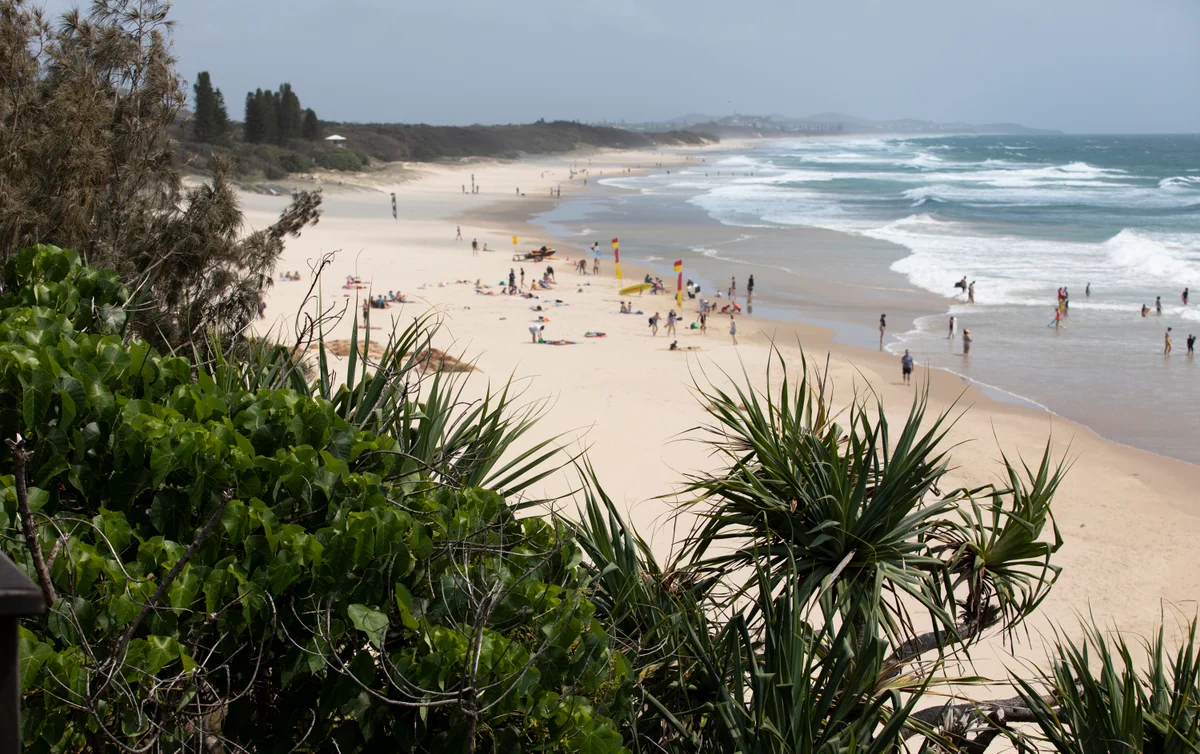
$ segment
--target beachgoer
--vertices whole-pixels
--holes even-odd
[[[880,330],[880,350],[882,350],[883,344],[886,328],[886,314],[881,314],[880,319],[879,332]]]
[[[1189,299],[1189,288],[1185,287],[1181,297],[1182,302],[1185,306],[1188,305]]]
[[[1172,328],[1168,327],[1164,335],[1164,355],[1170,355],[1172,348],[1172,341],[1171,336]]]
[[[701,333],[706,335],[707,312],[702,310],[699,316],[699,321],[700,329]]]
[[[955,329],[955,318],[953,315],[949,317],[948,339],[953,337]]]
[[[747,282],[747,303],[751,303],[754,289],[754,276],[755,275],[751,274]]]
[[[554,274],[553,268],[548,266],[546,269],[545,277],[554,282],[557,282]]]
[[[963,346],[963,350],[964,356],[969,353],[970,347],[972,340],[969,329],[964,329],[962,338]]]
[[[1189,334],[1186,341],[1187,345],[1187,354],[1191,357],[1194,353],[1194,348],[1196,340],[1196,336],[1193,334]]]
[[[1061,306],[1056,308],[1055,312],[1055,316],[1054,325],[1057,330],[1060,327],[1063,310]]]
[[[736,339],[737,331],[737,325],[735,317],[732,313],[730,316],[730,333],[732,340],[734,346],[738,345],[737,338]]]
[[[511,267],[508,278],[509,290],[510,295],[515,294],[516,290],[516,277],[515,272]]]
[[[652,332],[652,336],[656,336],[658,329],[659,314],[656,312],[653,316],[649,318],[649,325]]]
[[[525,274],[522,266],[519,271],[520,289],[523,291],[524,287]]]
[[[456,226],[456,239],[454,240],[462,240],[461,228],[460,226]]]
[[[600,268],[601,250],[598,242],[594,242],[592,250],[594,258],[593,267],[593,274],[598,275],[600,272]]]
[[[529,326],[529,330],[531,334],[532,343],[537,344],[544,330],[545,325],[536,323]]]
[[[471,246],[472,246],[473,256],[477,256],[478,254],[479,248],[477,239],[473,239]]]
[[[972,281],[969,285],[967,290],[968,292],[968,303],[975,304],[975,297],[974,299],[975,289],[975,281]]]
[[[1085,288],[1085,297],[1090,297],[1090,283],[1089,281],[1087,285]]]
[[[1149,307],[1144,304],[1143,303],[1141,310],[1141,315],[1144,319],[1146,317],[1149,311]]]
[[[1156,299],[1155,309],[1157,315],[1161,316],[1162,312],[1161,296],[1157,296]]]
[[[671,337],[676,337],[676,323],[677,317],[676,313],[673,309],[670,310],[667,318],[666,331]]]
[[[736,296],[736,278],[731,276],[731,281],[729,289],[729,298],[733,300]]]
[[[902,367],[902,377],[904,385],[910,385],[911,375],[913,369],[913,359],[908,349],[906,349],[901,359]]]

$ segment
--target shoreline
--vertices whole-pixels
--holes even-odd
[[[1192,544],[1200,533],[1200,508],[1194,501],[1200,467],[1115,443],[1085,426],[1041,411],[996,401],[952,373],[918,366],[913,388],[901,386],[897,356],[837,343],[831,330],[815,325],[743,316],[739,321],[739,346],[733,347],[718,316],[707,337],[681,328],[676,340],[701,350],[670,353],[665,335],[650,336],[645,317],[619,315],[610,248],[605,250],[601,277],[575,275],[565,258],[578,259],[583,247],[564,242],[554,268],[560,283],[540,301],[481,295],[455,280],[499,281],[511,266],[511,235],[519,235],[521,248],[559,243],[528,222],[531,214],[550,206],[549,197],[462,196],[459,185],[472,169],[492,185],[515,182],[536,186],[541,173],[567,174],[570,157],[511,164],[434,169],[396,188],[401,210],[400,222],[392,221],[387,191],[330,196],[321,223],[287,245],[279,269],[302,269],[325,250],[344,249],[326,273],[327,282],[356,271],[372,281],[375,293],[402,289],[415,303],[386,311],[401,323],[434,308],[446,321],[434,345],[476,361],[481,371],[468,379],[468,400],[515,377],[520,404],[542,405],[544,413],[529,441],[553,438],[568,454],[586,450],[605,488],[660,557],[671,550],[689,523],[671,519],[673,505],[659,497],[677,490],[683,474],[710,466],[703,446],[685,439],[705,418],[691,385],[744,374],[760,389],[775,347],[794,371],[802,349],[812,367],[828,365],[836,405],[879,397],[892,420],[902,422],[919,386],[928,385],[931,415],[949,411],[958,418],[946,439],[953,468],[946,482],[971,487],[997,480],[999,454],[1036,461],[1049,439],[1056,460],[1066,458],[1073,464],[1056,499],[1055,514],[1066,541],[1057,561],[1065,570],[1033,629],[1035,633],[1089,610],[1135,633],[1154,624],[1164,601],[1181,604],[1200,592],[1200,554]],[[267,326],[286,324],[307,284],[277,283],[270,293]],[[577,345],[562,347],[531,346],[525,322],[534,318],[530,304],[547,305],[547,337],[574,339]],[[249,221],[260,228],[286,203],[282,198],[245,195]],[[554,497],[567,494],[579,484],[573,471],[565,470],[550,477],[534,492]],[[641,154],[592,155],[595,163],[629,166],[672,157]],[[636,301],[644,311],[666,313],[674,300],[646,295]],[[469,244],[473,236],[502,250],[472,257]],[[349,337],[349,318],[327,331],[330,338]],[[642,279],[636,264],[622,261],[627,283]],[[593,190],[563,183],[563,200]],[[605,330],[606,338],[584,339],[584,330]],[[454,241],[454,226],[461,225],[465,240]],[[1127,526],[1134,515],[1143,526]],[[595,232],[597,240],[617,234]]]

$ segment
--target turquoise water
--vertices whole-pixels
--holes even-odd
[[[899,244],[908,254],[878,262],[917,287],[949,298],[944,311],[891,325],[898,333],[888,350],[912,349],[919,362],[953,371],[1089,425],[1110,437],[1186,460],[1200,463],[1200,403],[1194,400],[1200,368],[1184,353],[1187,334],[1200,334],[1200,135],[1178,136],[980,136],[768,142],[753,151],[710,156],[706,162],[666,174],[604,179],[603,184],[686,202],[722,224],[742,228],[749,238],[760,228],[818,227]],[[736,249],[738,263],[804,269],[806,249],[757,248],[752,241]],[[1070,316],[1064,328],[1052,327],[1057,289],[1064,285],[1070,290]],[[974,343],[969,359],[962,354],[960,337],[947,338],[949,315],[971,330]],[[952,284],[965,276],[976,284],[976,304],[968,304]],[[1173,327],[1175,355],[1162,357],[1165,328]],[[1152,307],[1161,296],[1163,314],[1140,317],[1142,303]],[[1186,307],[1179,297],[1185,286],[1198,292]]]

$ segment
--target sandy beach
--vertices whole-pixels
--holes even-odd
[[[798,368],[802,349],[812,364],[827,361],[839,405],[871,391],[898,422],[910,407],[915,388],[902,385],[899,360],[895,356],[833,343],[829,329],[742,315],[738,320],[738,346],[731,344],[728,317],[711,316],[707,336],[687,327],[696,317],[696,302],[686,300],[677,338],[651,334],[646,319],[657,311],[664,318],[674,306],[674,296],[634,296],[635,315],[621,315],[609,233],[601,226],[551,261],[557,283],[534,300],[499,293],[511,269],[529,284],[547,265],[512,261],[514,235],[522,252],[554,242],[526,220],[555,201],[549,194],[561,186],[562,199],[595,189],[596,179],[658,164],[698,160],[701,150],[664,153],[609,152],[503,163],[479,162],[457,166],[413,166],[360,178],[360,187],[329,185],[320,224],[289,242],[279,270],[299,270],[305,282],[275,282],[261,329],[290,332],[315,261],[325,253],[338,252],[324,274],[325,304],[345,302],[348,313],[327,337],[348,338],[358,295],[402,292],[411,302],[372,312],[372,326],[393,317],[401,324],[434,309],[445,319],[435,345],[478,364],[468,392],[476,396],[512,377],[522,390],[521,401],[545,404],[536,439],[559,435],[565,452],[586,451],[611,496],[625,506],[638,529],[664,557],[683,533],[672,528],[669,502],[657,498],[671,493],[686,473],[711,463],[703,446],[688,439],[705,418],[692,385],[746,375],[761,385],[774,345],[792,368]],[[1044,412],[992,401],[951,374],[917,366],[914,385],[929,384],[932,412],[962,412],[948,437],[953,444],[951,481],[968,487],[997,480],[1001,452],[1036,462],[1048,441],[1072,465],[1054,507],[1065,545],[1055,560],[1065,571],[1030,628],[1037,635],[1053,623],[1072,625],[1076,615],[1091,612],[1099,620],[1139,634],[1160,622],[1166,602],[1192,614],[1200,578],[1200,552],[1193,544],[1200,527],[1195,491],[1200,483],[1200,467],[1117,444],[1085,428]],[[248,224],[262,228],[284,207],[286,198],[244,193]],[[601,275],[580,275],[571,268],[595,239],[602,242]],[[575,341],[573,345],[532,344],[528,326],[544,315],[546,339]],[[544,492],[562,495],[579,482],[565,473],[546,481]],[[358,276],[368,288],[350,292],[340,287],[347,276]],[[640,281],[643,271],[624,263],[624,285]],[[391,218],[391,192],[397,195],[398,219]],[[496,295],[476,294],[476,279]],[[490,250],[472,255],[472,239]],[[636,248],[637,238],[621,238],[622,247]],[[668,350],[673,339],[683,351]]]

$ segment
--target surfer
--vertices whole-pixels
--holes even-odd
[[[1147,317],[1149,311],[1149,307],[1144,304],[1143,303],[1141,310],[1141,315],[1143,318]]]
[[[954,287],[961,289],[961,291],[965,293],[967,289],[968,285],[966,276],[964,276],[961,281],[955,282]]]

